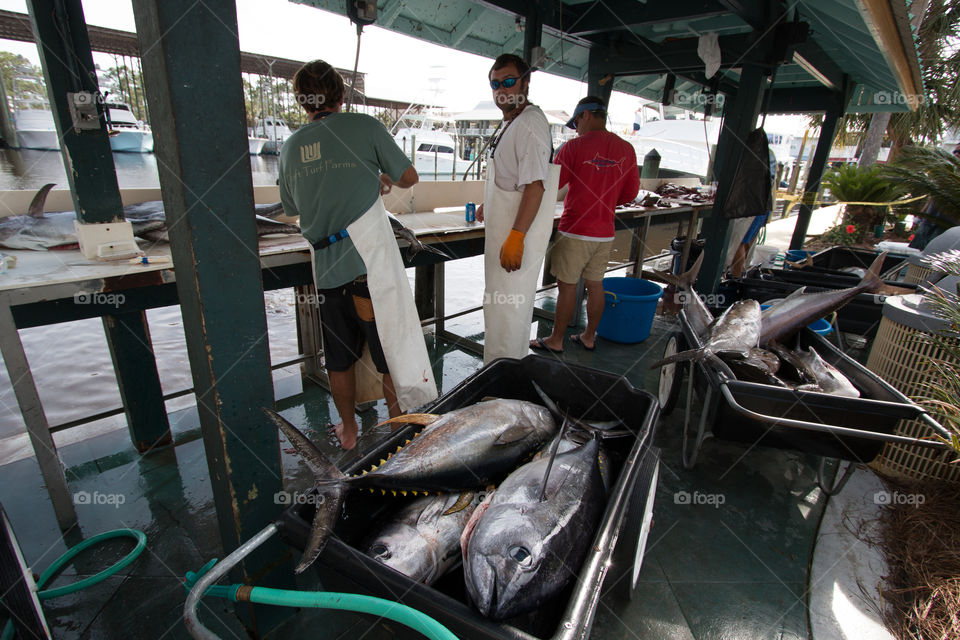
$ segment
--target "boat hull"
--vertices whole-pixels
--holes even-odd
[[[18,129],[16,133],[20,148],[44,150],[60,150],[59,139],[56,130],[22,130]]]
[[[148,153],[152,153],[154,145],[152,133],[148,131],[119,131],[110,135],[110,142],[111,150],[115,152]]]
[[[265,138],[248,137],[249,153],[251,155],[258,155],[264,152],[264,146],[269,141]]]

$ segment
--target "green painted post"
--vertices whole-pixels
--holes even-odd
[[[28,7],[41,58],[50,103],[61,142],[61,151],[77,216],[83,223],[102,223],[123,220],[122,205],[85,22],[80,0],[29,0]],[[165,443],[171,440],[162,398],[162,392],[152,351],[128,339],[130,335],[148,336],[145,315],[135,320],[127,318],[122,329],[115,322],[105,319],[105,329],[134,445],[142,452],[149,443]],[[76,128],[71,111],[71,94],[85,95],[96,116],[89,120],[92,128]]]
[[[815,194],[819,190],[820,184],[838,126],[846,105],[829,109],[825,115],[817,145],[812,158],[804,190],[805,196],[802,200],[807,201],[811,193]],[[802,249],[811,218],[813,209],[808,202],[802,202],[790,244],[790,249]]]
[[[259,255],[255,224],[253,191],[246,133],[235,0],[134,0],[133,7],[141,51],[146,95],[149,105],[175,271],[206,456],[224,553],[232,551],[278,516],[282,508],[274,497],[283,487],[278,434],[261,410],[274,405]],[[267,586],[295,587],[288,551],[280,542],[270,542],[246,559],[232,577],[236,581]],[[263,636],[291,611],[239,603],[236,608],[253,635]]]
[[[64,165],[78,218],[84,223],[101,223],[123,220],[122,205],[99,92],[81,0],[28,0],[27,4],[42,64],[49,100],[60,139]],[[68,94],[81,94],[79,101],[95,109],[96,117],[85,120],[98,126],[88,129],[75,127],[71,112]]]
[[[103,322],[132,441],[138,452],[144,453],[153,448],[171,444],[172,440],[154,353],[147,323],[145,311],[119,313],[104,317]]]
[[[705,258],[696,285],[697,290],[703,293],[715,291],[721,277],[730,233],[729,222],[722,213],[732,186],[740,157],[745,150],[744,144],[749,134],[756,126],[766,82],[766,72],[759,65],[745,64],[742,71],[738,92],[725,103],[724,126],[719,138],[714,169],[718,187],[711,215],[703,221],[702,231],[706,239],[704,250]]]

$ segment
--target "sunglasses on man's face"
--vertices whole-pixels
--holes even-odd
[[[958,150],[955,150],[951,153],[955,156],[960,157],[960,149],[956,149]]]
[[[513,77],[509,77],[502,80],[491,80],[490,85],[493,90],[498,90],[502,86],[505,88],[512,88],[517,82],[520,78]]]

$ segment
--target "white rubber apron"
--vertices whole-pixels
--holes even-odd
[[[484,319],[484,365],[499,357],[521,358],[528,354],[533,307],[538,278],[553,226],[555,216],[560,168],[551,163],[540,208],[524,239],[524,252],[520,270],[508,272],[500,265],[500,250],[512,229],[523,192],[503,190],[496,186],[495,160],[491,156],[486,166],[487,176],[484,191],[485,262],[485,288],[483,301]]]
[[[395,238],[388,220],[382,199],[378,197],[377,201],[357,220],[347,227],[349,236],[367,268],[367,283],[373,305],[376,326],[390,374],[393,381],[400,408],[405,412],[438,398],[438,394],[419,319]]]

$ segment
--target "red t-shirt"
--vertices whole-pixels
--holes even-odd
[[[570,185],[564,201],[564,210],[558,227],[561,232],[568,235],[599,239],[613,239],[615,230],[614,211],[616,205],[630,202],[637,196],[639,189],[639,173],[634,147],[615,134],[605,130],[598,130],[585,133],[565,143],[557,153],[554,162],[561,166],[559,186]]]

